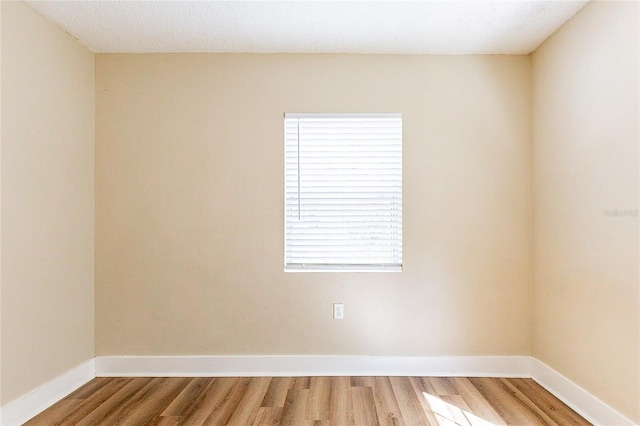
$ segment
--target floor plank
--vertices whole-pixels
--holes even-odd
[[[584,425],[584,419],[569,407],[553,395],[543,389],[532,379],[506,379],[513,385],[529,398],[535,405],[539,407],[551,418],[557,423],[563,425]]]
[[[77,424],[81,426],[94,426],[100,424],[109,424],[105,420],[124,410],[128,410],[130,405],[135,403],[134,396],[142,389],[150,385],[152,378],[134,378],[126,382],[121,389],[111,395],[102,403],[94,407],[94,409],[76,423],[63,422],[59,424]]]
[[[353,406],[354,424],[359,425],[380,426],[374,400],[373,392],[371,387],[354,387],[352,390],[352,396]]]
[[[211,381],[205,378],[195,378],[189,381],[189,382],[160,414],[160,416],[167,417],[181,417],[184,413],[188,411],[190,407],[197,406],[204,395],[204,389],[211,384]]]
[[[347,425],[354,424],[353,404],[351,382],[349,377],[330,377],[331,382],[329,408],[329,418],[330,424],[339,425]]]
[[[260,407],[254,420],[253,425],[257,426],[264,425],[276,425],[280,424],[280,420],[282,417],[282,407]]]
[[[282,412],[282,416],[281,423],[284,425],[294,425],[304,420],[305,420],[306,410],[309,394],[309,389],[292,388],[288,392]]]
[[[292,378],[286,377],[274,377],[271,381],[261,404],[261,407],[284,407],[285,402],[288,390],[291,386]]]
[[[434,424],[427,417],[433,414],[425,408],[424,401],[417,395],[414,386],[411,382],[412,378],[404,377],[391,377],[390,380],[393,391],[398,403],[403,420],[407,426],[422,425],[429,425]]]
[[[27,426],[78,425],[156,425],[160,426],[191,425],[214,425],[385,426],[437,425],[442,426],[557,425],[583,426],[589,423],[531,379],[442,377],[275,377],[227,378],[96,378],[27,422]]]
[[[253,424],[255,418],[266,393],[271,380],[270,378],[264,377],[260,377],[256,378],[251,378],[248,386],[244,395],[236,407],[233,414],[229,420],[228,424],[237,424],[242,425]]]
[[[542,418],[538,414],[527,409],[525,405],[520,400],[513,396],[505,386],[498,379],[482,378],[469,378],[470,382],[478,389],[483,396],[507,424],[524,424],[531,425],[546,424]]]
[[[375,377],[373,382],[374,398],[379,419],[382,425],[394,425],[398,423],[397,419],[401,419],[401,414],[396,397],[393,392],[390,381],[388,377]]]
[[[181,414],[183,417],[182,424],[203,425],[213,412],[220,409],[226,398],[230,392],[235,382],[235,378],[217,378],[213,379],[207,379],[212,382],[202,390],[202,395],[197,396],[200,400],[199,404],[189,407]]]
[[[330,377],[312,377],[310,383],[308,401],[306,411],[306,418],[309,420],[329,420],[329,405],[330,401],[331,379]]]
[[[203,424],[208,426],[227,425],[247,390],[251,381],[251,378],[238,378],[224,394],[219,404],[216,404],[216,408],[214,410],[207,418]],[[235,380],[231,378],[227,378],[230,380]]]

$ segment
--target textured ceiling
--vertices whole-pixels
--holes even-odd
[[[216,52],[371,53],[427,54],[528,54],[579,10],[586,1],[359,1],[125,1],[27,1],[31,6],[96,52]]]

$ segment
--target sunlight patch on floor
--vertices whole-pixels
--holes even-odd
[[[496,424],[482,418],[468,411],[462,409],[439,398],[429,394],[426,392],[422,392],[438,421],[441,426],[496,426]]]

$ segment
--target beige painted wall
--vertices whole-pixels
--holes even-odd
[[[1,207],[2,225],[1,375],[2,405],[48,381],[94,356],[93,261],[94,210],[93,206],[95,73],[94,54],[21,2],[2,1],[2,73],[1,77],[2,151]]]
[[[638,187],[639,159],[639,63],[638,2],[591,2],[532,55],[533,94],[534,272],[534,356],[556,369],[636,422],[640,422],[640,340]],[[635,210],[635,216],[607,217],[606,211]]]
[[[530,97],[530,61],[528,56],[427,56],[192,54],[99,54],[96,58],[96,355],[227,354],[527,355],[531,352],[530,317],[531,312]],[[404,272],[379,274],[283,273],[283,112],[402,112],[404,121]],[[331,320],[331,303],[345,302],[345,320]]]

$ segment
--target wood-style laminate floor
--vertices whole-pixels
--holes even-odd
[[[261,377],[257,378],[96,378],[26,423],[26,425],[232,425],[331,425],[336,426],[359,425],[443,425],[586,425],[590,424],[531,379],[404,377]]]

